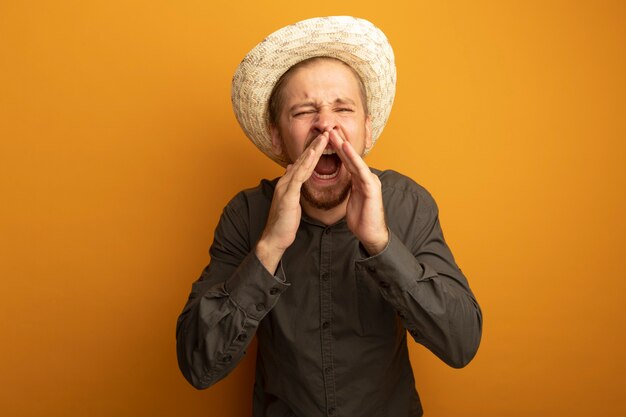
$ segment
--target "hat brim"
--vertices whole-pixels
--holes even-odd
[[[285,27],[271,34],[248,53],[238,67],[233,77],[231,95],[233,110],[240,125],[248,138],[264,153],[279,164],[284,166],[290,163],[273,152],[269,126],[269,99],[275,84],[284,73],[295,64],[310,58],[324,56],[338,59],[349,65],[359,74],[365,85],[369,112],[372,117],[372,147],[387,123],[395,95],[396,75],[395,63],[393,51],[384,33],[367,20],[345,16],[333,16],[308,19]]]

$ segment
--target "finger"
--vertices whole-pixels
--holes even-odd
[[[315,153],[313,149],[309,149],[304,153],[304,157],[302,162],[299,166],[294,172],[287,186],[286,194],[288,194],[293,198],[299,199],[300,192],[303,184],[310,176],[313,170],[308,168],[310,168],[311,164],[314,168],[314,164],[311,163],[315,158]]]
[[[289,183],[288,192],[299,193],[303,183],[309,179],[315,167],[328,143],[329,137],[328,133],[326,132],[321,134],[308,146],[299,159],[302,159],[296,167],[294,163],[293,175]]]
[[[285,172],[279,179],[276,185],[276,191],[283,188],[289,183],[293,174],[293,164],[289,164],[286,168]]]
[[[320,135],[317,137],[308,144],[293,164],[294,166],[294,170],[297,170],[305,161],[309,156],[309,150],[313,149],[319,144],[322,135]]]
[[[330,139],[331,143],[337,154],[342,161],[346,168],[351,174],[356,173],[355,168],[343,149],[343,144],[345,141],[339,132],[334,129],[330,131]]]
[[[298,181],[303,182],[307,180],[320,157],[328,142],[328,135],[326,131],[314,139],[306,148],[294,163],[288,165],[285,173],[280,181],[287,184],[293,179],[294,175],[298,175]],[[315,164],[311,165],[310,156],[311,158],[311,150],[314,150],[314,158]],[[310,171],[303,180],[301,177],[303,176],[302,171],[303,167],[306,171],[310,169]]]
[[[301,182],[305,182],[311,175],[329,141],[329,136],[328,132],[324,132],[317,137],[307,148],[303,154],[304,158],[301,164],[297,167],[293,177],[297,177]]]
[[[340,158],[350,173],[364,181],[367,181],[371,179],[371,171],[360,155],[356,151],[350,142],[343,139],[339,133],[333,130],[331,133],[331,140]]]

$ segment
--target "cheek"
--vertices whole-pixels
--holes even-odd
[[[353,120],[343,125],[343,131],[348,140],[353,146],[358,153],[362,154],[366,146],[367,136],[367,132],[365,124],[361,121]]]
[[[308,136],[309,129],[301,124],[289,124],[283,132],[283,147],[288,156],[294,161],[301,155],[304,150],[306,140]]]
[[[340,126],[342,130],[346,133],[348,137],[354,141],[361,140],[365,133],[365,126],[360,122],[356,120],[345,120],[341,122]]]

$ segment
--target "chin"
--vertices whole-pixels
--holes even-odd
[[[307,183],[304,184],[301,191],[304,199],[315,208],[323,210],[330,210],[342,204],[348,197],[351,187],[351,183],[349,182],[346,184],[341,184],[327,189],[317,190],[312,190]]]

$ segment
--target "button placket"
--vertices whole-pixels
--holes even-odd
[[[321,236],[320,271],[320,332],[322,351],[322,364],[326,403],[327,411],[333,410],[333,414],[336,409],[335,384],[333,361],[332,315],[332,278],[331,269],[332,261],[331,257],[332,249],[332,229],[328,227]]]

